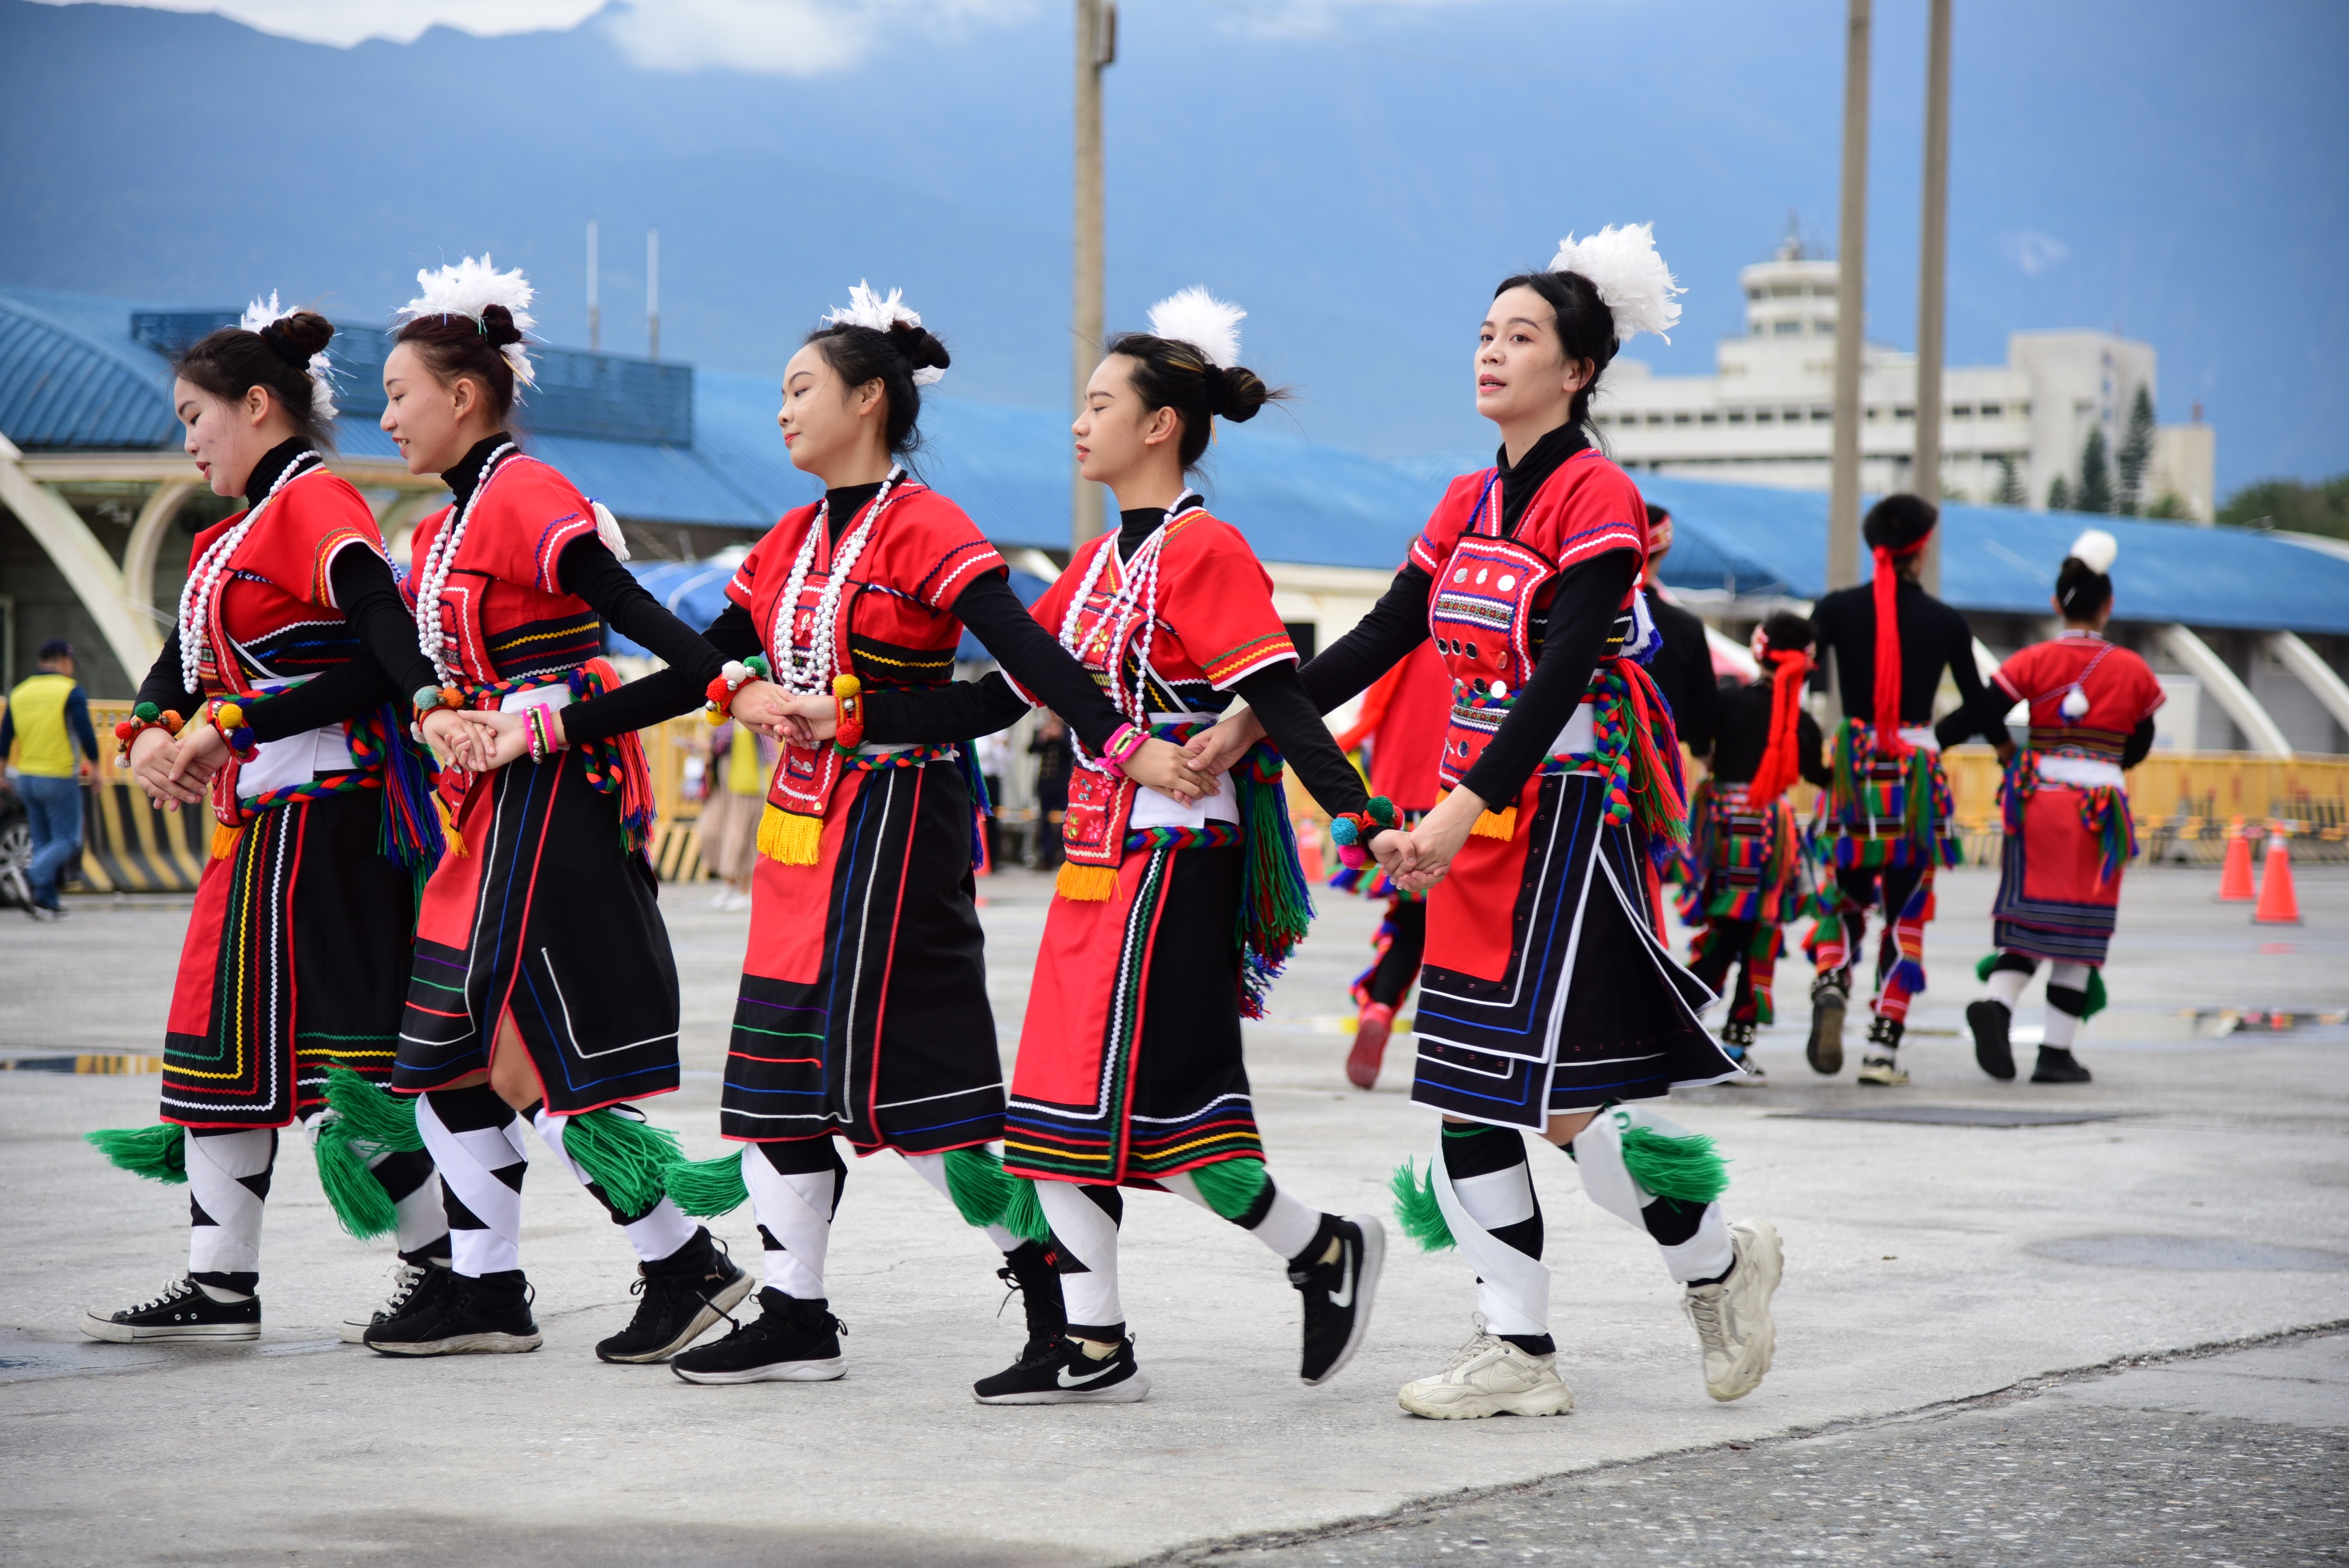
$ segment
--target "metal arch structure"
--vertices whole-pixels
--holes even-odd
[[[2185,624],[2172,624],[2162,629],[2163,646],[2199,679],[2244,735],[2251,750],[2282,759],[2290,759],[2295,754],[2274,719],[2219,654]]]
[[[0,433],[0,502],[14,512],[58,569],[98,628],[118,662],[134,681],[150,666],[163,645],[154,627],[127,596],[124,571],[69,504],[26,472],[20,449]]]
[[[2349,732],[2349,686],[2313,647],[2294,633],[2285,631],[2270,634],[2265,640],[2268,649],[2306,686],[2341,727]]]

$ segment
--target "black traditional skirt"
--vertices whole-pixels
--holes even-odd
[[[425,889],[392,1088],[406,1093],[439,1088],[487,1067],[499,1020],[510,1014],[531,1057],[548,1110],[563,1116],[674,1090],[678,1081],[679,988],[671,945],[658,909],[657,878],[643,851],[623,849],[618,799],[590,783],[581,751],[569,749],[541,763],[521,760],[473,780],[457,824],[464,852],[452,845]]]
[[[323,1099],[326,1072],[336,1065],[380,1080],[391,1074],[411,960],[416,897],[411,875],[379,852],[383,804],[378,789],[362,789],[286,802],[261,812],[239,832],[233,852],[205,864],[183,946],[164,1044],[160,1120],[195,1127],[281,1127]]]
[[[721,1135],[737,1140],[774,1141],[838,1134],[866,1153],[890,1147],[913,1154],[984,1144],[1001,1135],[1004,1095],[997,1037],[987,991],[983,934],[976,911],[972,849],[974,801],[953,757],[930,755],[919,763],[850,770],[840,779],[824,817],[817,862],[799,865],[761,854],[752,872],[753,916],[722,1091]]]
[[[1427,945],[1415,1026],[1419,1051],[1413,1099],[1460,1119],[1540,1130],[1551,1114],[1595,1109],[1613,1101],[1661,1097],[1674,1086],[1720,1081],[1741,1071],[1702,1028],[1696,1010],[1714,999],[1711,991],[1676,961],[1659,933],[1644,834],[1635,822],[1609,822],[1605,816],[1607,779],[1579,773],[1543,776],[1531,810],[1519,805],[1511,838],[1472,837],[1429,897]]]

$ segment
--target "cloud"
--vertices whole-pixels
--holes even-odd
[[[127,0],[128,4],[173,11],[217,14],[271,35],[346,47],[371,38],[408,43],[433,26],[447,26],[479,36],[571,28],[596,11],[605,0]],[[50,4],[82,4],[90,0],[43,0]]]
[[[856,67],[893,36],[942,26],[1007,22],[1029,15],[1034,0],[638,0],[613,11],[605,25],[614,40],[642,68],[678,72],[715,69],[798,77],[815,76]]]
[[[2001,235],[2000,243],[2008,257],[2026,275],[2036,276],[2062,265],[2068,258],[2068,246],[2059,239],[2037,231],[2025,229]]]

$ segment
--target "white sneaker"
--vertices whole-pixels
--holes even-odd
[[[732,908],[733,889],[721,882],[719,892],[709,901],[709,907],[714,911],[724,912]]]
[[[1455,1353],[1444,1373],[1404,1385],[1398,1401],[1407,1412],[1434,1419],[1480,1418],[1505,1413],[1534,1417],[1559,1415],[1573,1409],[1573,1397],[1555,1369],[1555,1355],[1535,1355],[1486,1332],[1483,1316],[1476,1316],[1475,1336]]]
[[[1735,1260],[1728,1278],[1721,1284],[1690,1286],[1683,1301],[1684,1310],[1700,1336],[1707,1391],[1716,1401],[1732,1402],[1753,1391],[1771,1368],[1775,1349],[1775,1323],[1769,1304],[1783,1274],[1783,1249],[1777,1233],[1767,1222],[1738,1221],[1729,1225]]]

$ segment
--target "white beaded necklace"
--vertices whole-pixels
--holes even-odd
[[[463,507],[433,542],[417,573],[416,613],[419,651],[430,661],[443,685],[451,682],[458,671],[449,661],[447,650],[450,644],[443,628],[440,614],[442,593],[459,551],[472,511],[485,491],[502,457],[517,449],[510,439],[493,449],[485,460],[472,491]]]
[[[266,506],[293,479],[311,470],[303,464],[318,462],[316,451],[305,449],[287,462],[261,501],[251,508],[241,521],[210,547],[197,562],[181,591],[178,614],[183,690],[200,693],[201,659],[208,640],[211,613],[232,557],[258,521]]]
[[[1159,562],[1170,525],[1180,516],[1204,506],[1204,500],[1186,489],[1166,511],[1159,525],[1123,564],[1121,581],[1096,619],[1094,643],[1102,648],[1112,702],[1134,725],[1148,726],[1147,694],[1155,674],[1149,658],[1155,626]],[[1058,637],[1061,645],[1081,663],[1080,624],[1081,614],[1116,547],[1114,535],[1095,552],[1081,583],[1070,600]],[[1121,682],[1120,652],[1137,615],[1140,619],[1136,681],[1129,698]],[[1071,750],[1080,764],[1099,773],[1112,771],[1106,761],[1090,757],[1071,731]]]
[[[833,634],[840,603],[852,570],[866,546],[905,469],[894,465],[857,524],[839,543],[814,611],[810,649],[799,649],[792,634],[792,624],[815,553],[828,529],[829,498],[821,502],[796,558],[777,608],[770,642],[775,655],[775,682],[795,695],[830,694],[837,667],[838,639]]]

